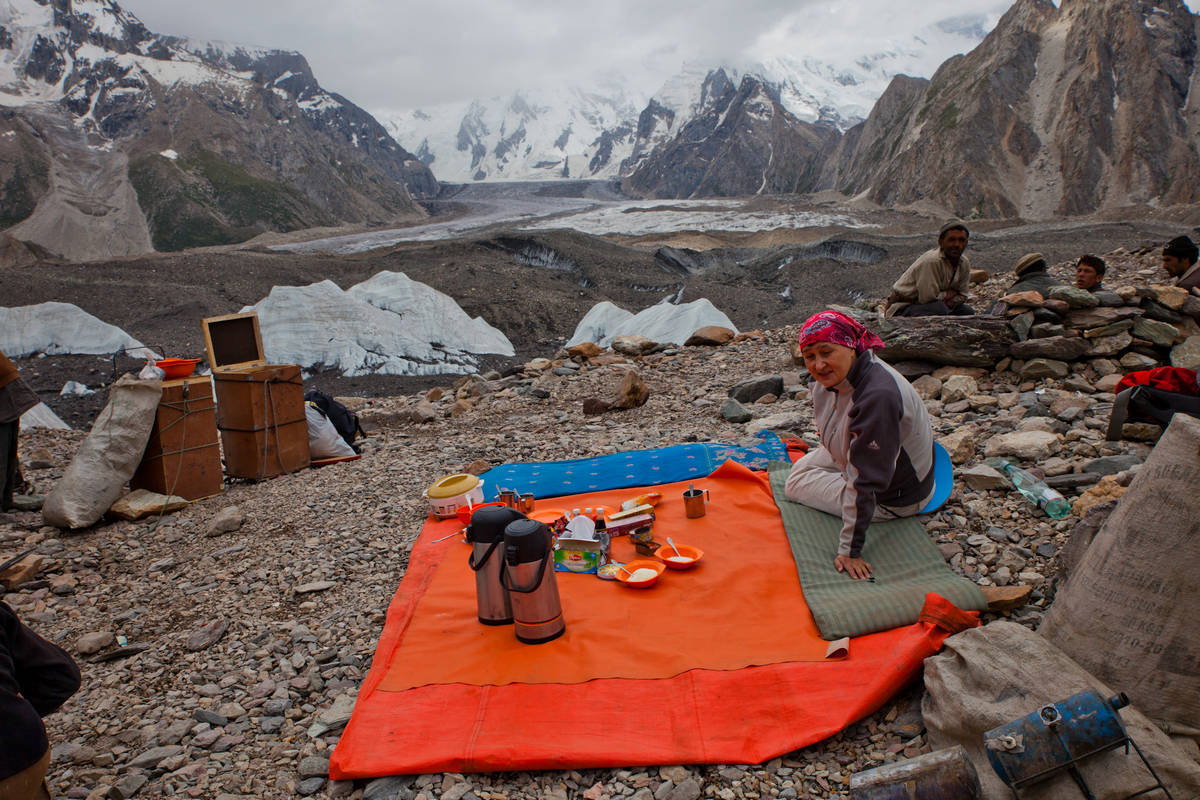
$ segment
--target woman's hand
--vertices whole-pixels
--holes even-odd
[[[834,565],[838,572],[845,572],[855,579],[865,579],[871,576],[871,565],[862,558],[853,558],[848,556],[838,555],[835,559]]]

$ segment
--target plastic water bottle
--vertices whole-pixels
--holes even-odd
[[[1005,458],[989,458],[986,462],[1006,475],[1012,482],[1014,486],[1028,501],[1041,508],[1053,519],[1062,519],[1071,513],[1071,505],[1060,493],[1048,486],[1029,472],[1014,465]]]

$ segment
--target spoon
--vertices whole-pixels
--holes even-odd
[[[440,538],[432,540],[432,543],[437,543],[451,538],[455,536],[462,535],[466,528],[456,531],[456,532]]]
[[[668,544],[673,548],[677,556],[682,558],[686,558],[680,552],[673,541],[672,537],[667,537]]]

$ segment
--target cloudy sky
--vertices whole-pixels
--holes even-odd
[[[400,110],[504,94],[556,79],[586,84],[613,70],[650,92],[687,62],[711,64],[788,53],[833,58],[878,52],[947,17],[981,15],[989,28],[1010,4],[1009,0],[628,0],[586,4],[559,0],[342,0],[277,0],[271,3],[237,0],[118,0],[155,32],[297,50],[307,57],[322,85],[373,111]],[[930,73],[949,53],[938,53],[928,61]]]

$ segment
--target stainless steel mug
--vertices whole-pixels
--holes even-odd
[[[514,509],[501,506],[484,506],[474,512],[467,530],[467,541],[472,544],[472,552],[469,557],[469,565],[475,574],[478,621],[486,625],[504,625],[513,623],[513,615],[509,592],[501,582],[504,565],[504,528],[515,520],[525,518],[522,514]]]
[[[553,545],[549,527],[537,520],[519,519],[508,524],[504,531],[505,553],[504,585],[510,593],[513,615],[515,635],[522,643],[536,644],[548,642],[563,635],[565,625],[553,565]]]
[[[510,507],[517,507],[518,503],[518,493],[514,490],[502,488],[498,490],[498,495],[497,499],[500,504]]]
[[[706,506],[710,499],[708,490],[702,490],[693,488],[683,492],[683,497],[686,517],[691,519],[703,517],[706,513]]]
[[[523,493],[519,495],[519,501],[518,506],[519,510],[526,514],[531,513],[534,509],[535,501],[535,497],[533,493]]]

